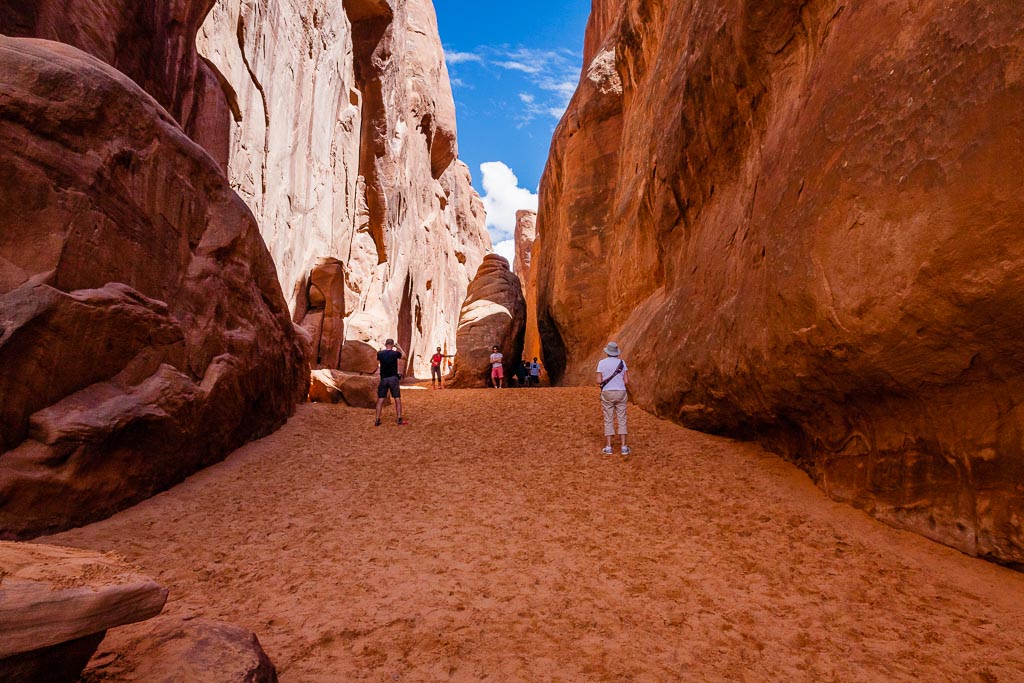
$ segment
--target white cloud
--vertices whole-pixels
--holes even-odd
[[[510,268],[514,265],[515,251],[515,243],[513,239],[508,239],[495,244],[493,248],[493,252],[504,257],[508,260]]]
[[[523,47],[513,50],[506,50],[503,56],[515,63],[530,66],[529,70],[522,70],[533,87],[537,89],[535,93],[525,93],[529,99],[520,94],[520,99],[527,105],[517,114],[518,126],[522,128],[538,118],[550,117],[558,121],[565,112],[578,84],[580,69],[579,55],[570,51],[554,50],[531,50]]]
[[[446,62],[450,65],[472,62],[479,63],[483,63],[484,60],[482,56],[478,54],[470,52],[449,51],[445,50],[445,56]]]
[[[495,69],[518,72],[534,92],[520,92],[519,98],[523,104],[514,114],[517,126],[522,128],[539,119],[561,119],[577,87],[581,67],[582,55],[569,49],[538,49],[505,45],[483,45],[466,52],[446,49],[445,54],[449,66],[461,64],[474,63],[491,72],[491,78],[501,78],[501,73]],[[453,74],[453,85],[460,88],[473,88],[472,83],[467,83]]]
[[[566,105],[574,94],[578,84],[578,78],[573,75],[564,74],[558,78],[547,77],[542,79],[538,82],[538,86],[542,89],[555,94],[563,99]]]
[[[541,66],[534,64],[529,64],[517,61],[496,61],[495,65],[505,69],[519,71],[528,74],[536,74],[540,73],[544,70]]]
[[[519,187],[517,175],[504,163],[499,161],[481,163],[483,200],[487,213],[487,226],[491,233],[493,242],[498,244],[514,237],[517,211],[523,209],[538,210],[538,196],[528,189]]]

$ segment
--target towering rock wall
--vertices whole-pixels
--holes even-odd
[[[287,418],[304,395],[309,378],[304,346],[297,339],[269,256],[252,215],[230,187],[216,163],[182,131],[161,106],[122,73],[72,47],[51,41],[0,38],[0,537],[28,536],[97,520],[172,485],[253,438],[269,433]]]
[[[5,37],[0,65],[0,175],[0,382],[0,535],[26,535],[94,520],[166,487],[282,422],[308,387],[308,359],[291,320],[304,321],[314,335],[316,357],[334,365],[367,355],[347,342],[396,336],[415,354],[414,369],[424,373],[429,346],[455,346],[458,315],[471,276],[490,247],[481,200],[471,188],[468,169],[456,159],[454,108],[432,7],[427,0],[347,0],[344,4],[282,0],[168,0],[140,3],[123,0],[20,0],[0,5],[0,35],[43,37],[55,43]],[[277,278],[287,285],[290,309]]]
[[[597,0],[588,30],[584,72],[576,95],[555,136],[541,188],[538,244],[535,250],[538,320],[549,371],[567,381],[584,381],[609,337],[625,346],[637,402],[692,427],[761,440],[804,467],[828,493],[888,521],[975,554],[1006,562],[1023,562],[1024,434],[1024,263],[1022,171],[1024,160],[1024,5],[1014,1],[925,2]]]
[[[469,169],[457,159],[454,103],[431,0],[164,0],[150,4],[120,0],[21,0],[0,7],[0,33],[39,37],[72,44],[118,68],[156,98],[191,136],[215,158],[255,215],[274,259],[292,316],[319,337],[317,320],[307,320],[309,275],[320,258],[337,258],[345,268],[345,303],[338,321],[344,338],[380,345],[388,335],[404,340],[418,375],[429,373],[429,351],[438,345],[455,349],[458,315],[469,282],[491,245],[482,203],[471,185]]]
[[[457,160],[455,109],[432,4],[427,0],[347,0],[343,2],[292,0],[218,0],[199,35],[199,49],[223,76],[233,113],[228,171],[230,180],[257,216],[297,322],[302,320],[318,344],[326,332],[330,346],[317,354],[320,366],[338,368],[335,337],[381,346],[386,337],[396,337],[412,357],[412,368],[423,377],[429,372],[429,354],[436,345],[455,348],[458,313],[470,279],[490,247],[482,203],[471,186],[468,168]],[[328,316],[309,298],[311,271],[320,258],[337,259],[343,271],[344,301]]]

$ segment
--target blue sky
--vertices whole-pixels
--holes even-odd
[[[460,156],[471,168],[475,188],[483,195],[488,211],[488,225],[498,252],[508,256],[516,208],[536,208],[536,192],[547,157],[552,133],[576,86],[581,69],[583,38],[591,0],[501,2],[496,0],[435,0],[440,32],[453,85],[457,111]]]

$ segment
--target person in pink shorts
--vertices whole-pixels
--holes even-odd
[[[504,376],[503,367],[503,354],[499,352],[499,347],[496,345],[492,347],[492,352],[490,356],[491,370],[491,377],[494,387],[498,389],[502,388],[502,381]]]

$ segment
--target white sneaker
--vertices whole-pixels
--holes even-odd
[[[602,454],[607,455],[611,455],[613,452],[611,447],[607,446],[602,449]]]
[[[623,455],[627,455],[631,453],[631,449],[627,446],[623,445],[621,449],[621,454]]]

